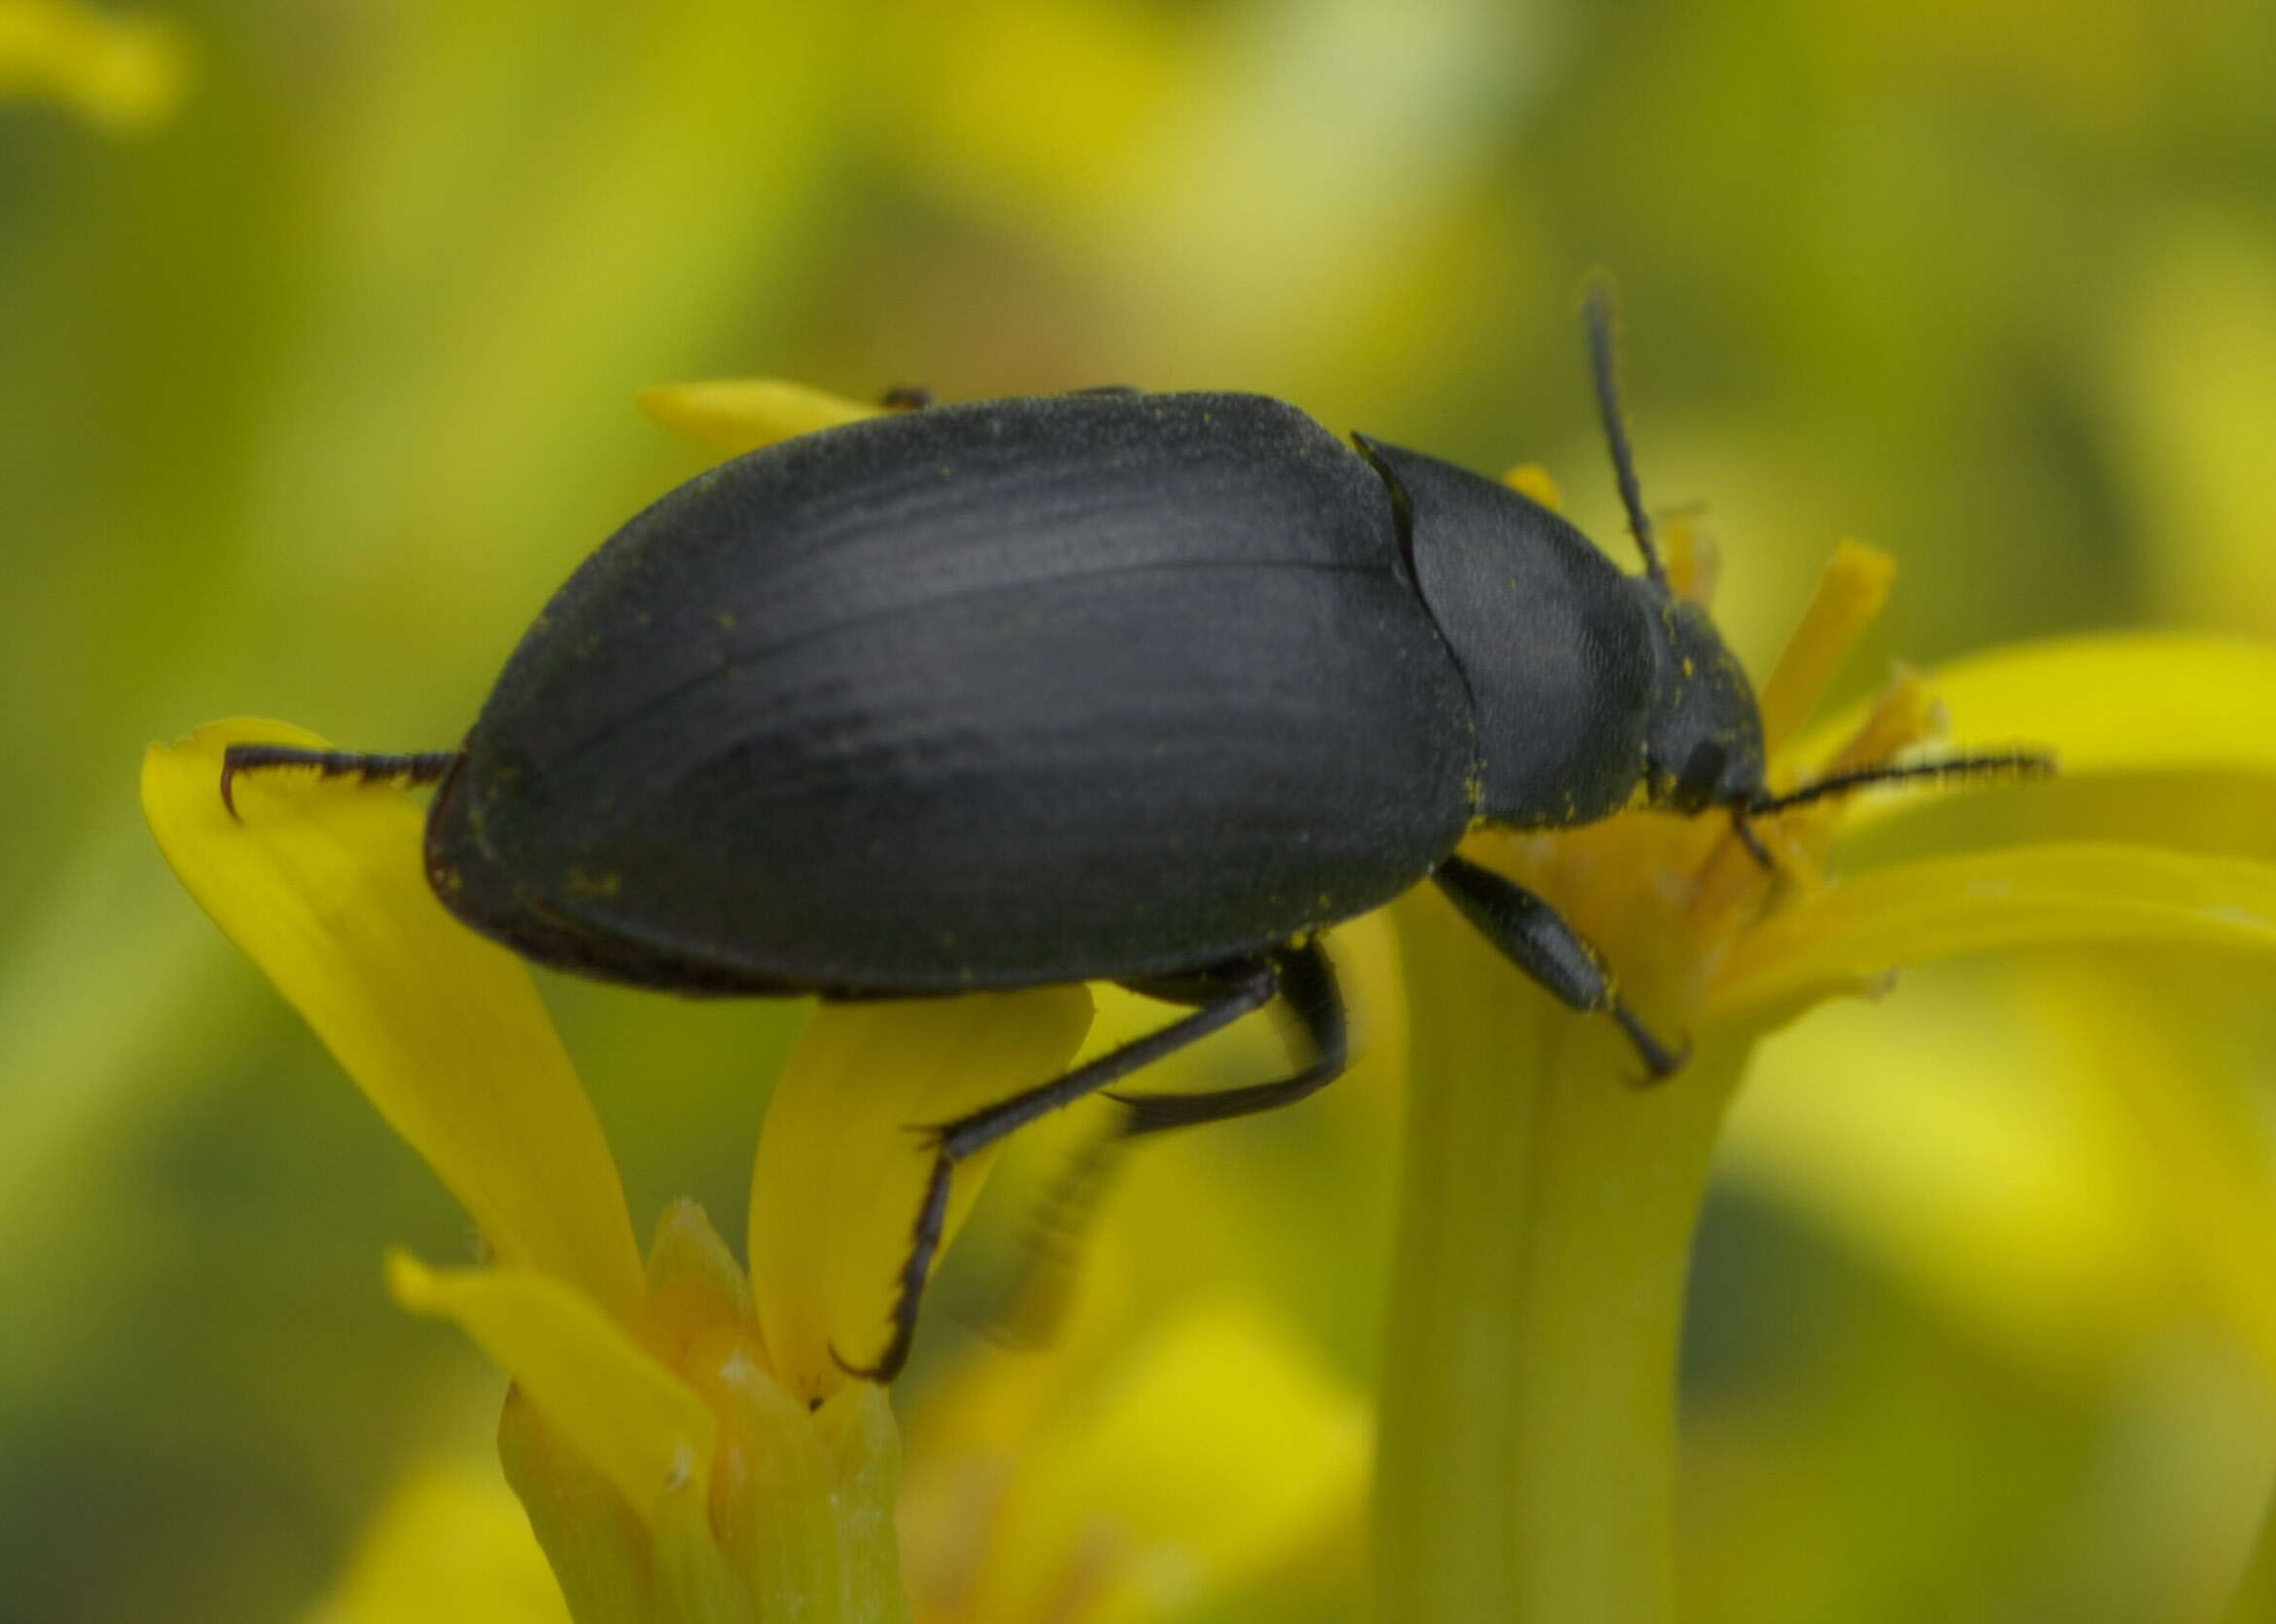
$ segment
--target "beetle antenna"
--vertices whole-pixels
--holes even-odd
[[[1651,520],[1643,502],[1619,390],[1615,298],[1609,277],[1600,271],[1589,277],[1583,306],[1599,415],[1613,461],[1620,494],[1649,578],[1663,588],[1668,584],[1665,570],[1655,541]]]
[[[1804,785],[1782,795],[1758,797],[1747,802],[1742,809],[1745,817],[1772,814],[1871,786],[1895,782],[1945,781],[1971,778],[2037,779],[2052,776],[2057,770],[2055,757],[2048,753],[2021,751],[1951,757],[1914,763],[1877,766],[1837,773]]]
[[[1730,807],[1730,813],[1734,835],[1760,867],[1775,873],[1777,865],[1749,820],[1757,809],[1741,803]]]

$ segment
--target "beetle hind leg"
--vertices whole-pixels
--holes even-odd
[[[1269,1002],[1281,985],[1276,963],[1261,959],[1236,962],[1213,975],[1214,993],[1187,1015],[1079,1066],[1061,1077],[956,1119],[928,1127],[934,1158],[900,1276],[887,1346],[870,1365],[855,1365],[834,1350],[840,1366],[855,1377],[885,1384],[899,1374],[911,1347],[923,1291],[945,1232],[951,1185],[955,1166],[1027,1124],[1093,1093],[1206,1037]]]
[[[1274,953],[1279,994],[1297,1022],[1310,1054],[1309,1063],[1279,1081],[1198,1093],[1128,1094],[1111,1089],[1108,1096],[1124,1109],[1121,1123],[1091,1143],[1068,1164],[1038,1209],[1028,1258],[1004,1299],[997,1316],[1008,1337],[1029,1344],[1041,1341],[1064,1310],[1082,1236],[1133,1140],[1157,1131],[1250,1116],[1295,1104],[1339,1078],[1349,1065],[1348,1020],[1330,959],[1315,941]],[[1200,990],[1191,978],[1124,983],[1136,991],[1175,1002],[1198,1002]]]
[[[351,752],[277,745],[238,744],[225,749],[219,787],[220,798],[233,819],[240,817],[234,799],[235,778],[243,772],[290,767],[312,767],[327,778],[354,772],[366,782],[385,779],[418,786],[438,782],[461,757],[458,751],[386,754]]]
[[[1119,1137],[1130,1138],[1170,1128],[1234,1119],[1292,1105],[1334,1081],[1347,1068],[1349,1055],[1348,1019],[1331,963],[1316,941],[1278,952],[1274,957],[1279,993],[1298,1021],[1313,1052],[1312,1060],[1293,1075],[1277,1081],[1192,1094],[1111,1094],[1127,1113]]]
[[[1661,1081],[1679,1071],[1689,1056],[1689,1042],[1672,1050],[1654,1035],[1620,997],[1597,953],[1548,903],[1513,881],[1460,857],[1449,857],[1432,877],[1473,927],[1522,973],[1576,1012],[1609,1014],[1636,1049],[1652,1083]]]

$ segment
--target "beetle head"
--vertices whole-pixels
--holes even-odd
[[[2035,778],[2054,772],[2053,757],[2037,750],[1995,752],[1907,763],[1886,763],[1836,772],[1774,796],[1768,791],[1761,707],[1743,671],[1702,608],[1674,595],[1653,538],[1651,518],[1642,500],[1618,390],[1612,297],[1608,281],[1598,276],[1588,285],[1584,310],[1599,414],[1630,529],[1645,564],[1645,575],[1630,578],[1654,626],[1653,646],[1659,662],[1646,725],[1643,785],[1646,803],[1692,816],[1715,807],[1729,810],[1735,834],[1761,865],[1775,866],[1748,821],[1874,785],[2005,777]]]
[[[1692,815],[1717,805],[1742,811],[1765,795],[1765,754],[1760,707],[1745,673],[1701,607],[1674,596],[1653,579],[1637,577],[1633,582],[1654,619],[1659,669],[1646,729],[1644,786],[1649,804]]]

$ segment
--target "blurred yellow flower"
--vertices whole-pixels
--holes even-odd
[[[1085,1305],[1047,1348],[989,1350],[956,1368],[911,1415],[902,1523],[906,1568],[916,1624],[1136,1624],[1223,1604],[1306,1558],[1318,1562],[1358,1532],[1364,1500],[1371,1427],[1364,1395],[1323,1368],[1314,1353],[1255,1304],[1226,1295],[1188,1305],[1137,1326],[1112,1292],[1092,1286],[1079,1295]]]
[[[173,24],[149,15],[124,16],[66,0],[0,0],[0,101],[16,97],[49,97],[65,103],[93,126],[115,134],[136,133],[168,118],[180,98],[188,69],[187,49]]]
[[[1404,1201],[1384,1370],[1379,1569],[1385,1612],[1405,1620],[1669,1616],[1674,1376],[1689,1243],[1722,1117],[1758,1038],[1834,994],[1881,992],[1899,966],[1982,948],[2139,939],[2276,949],[2276,864],[2137,844],[2023,841],[1836,875],[1828,863],[1838,836],[1937,797],[1917,791],[1808,804],[1757,826],[1777,863],[1766,872],[1722,821],[1636,813],[1560,834],[1480,833],[1465,849],[1555,903],[1603,953],[1648,1024],[1694,1040],[1692,1065],[1660,1089],[1636,1089],[1636,1059],[1611,1022],[1573,1014],[1510,973],[1431,895],[1401,903],[1414,1053]],[[1797,743],[1797,730],[1882,603],[1893,567],[1875,550],[1845,542],[1761,695],[1774,789],[1891,760],[1945,732],[1945,694],[1977,739],[2051,743],[2073,773],[2184,768],[2243,782],[2276,772],[2266,728],[2237,724],[2276,704],[2276,660],[2263,651],[2181,639],[2080,639],[1980,657],[1936,685],[1903,674],[1871,704]],[[2225,686],[2209,706],[2199,686],[2217,668]]]
[[[1250,1305],[1223,1297],[1176,1310],[1132,1338],[1126,1298],[1111,1289],[1087,1292],[1089,1308],[1051,1348],[1017,1352],[985,1346],[948,1371],[914,1412],[897,1523],[915,1624],[1132,1624],[1190,1616],[1350,1543],[1364,1502],[1368,1425],[1364,1394],[1323,1370],[1289,1332]],[[460,1619],[495,1624],[553,1624],[568,1617],[526,1521],[495,1470],[468,1458],[424,1461],[400,1483],[367,1528],[346,1571],[305,1618],[305,1624],[396,1624]],[[1324,1566],[1347,1582],[1351,1564],[1329,1560]]]
[[[468,1209],[494,1258],[486,1268],[436,1271],[399,1254],[389,1259],[391,1287],[407,1308],[454,1319],[514,1378],[500,1439],[507,1469],[580,1621],[676,1620],[811,1609],[807,1615],[885,1620],[905,1615],[890,1520],[898,1440],[881,1390],[843,1373],[880,1342],[930,1160],[906,1126],[950,1114],[1062,1067],[1082,1040],[1092,1010],[1081,987],[816,1013],[772,1096],[753,1179],[747,1278],[698,1207],[683,1201],[664,1213],[644,1267],[599,1124],[520,961],[453,922],[429,891],[421,865],[421,810],[393,788],[276,776],[238,791],[242,824],[223,811],[216,792],[223,752],[233,742],[319,742],[280,723],[219,723],[145,757],[143,806],[167,858],[191,893],[308,1019],[375,1105]],[[978,1179],[962,1179],[951,1219],[968,1209]]]

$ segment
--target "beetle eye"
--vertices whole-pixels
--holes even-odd
[[[1720,785],[1728,760],[1727,751],[1721,743],[1709,739],[1697,745],[1690,754],[1679,776],[1673,799],[1674,803],[1685,810],[1700,810],[1711,802]]]

